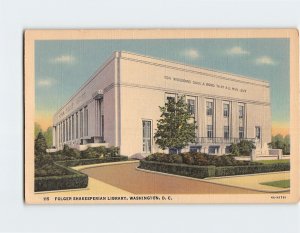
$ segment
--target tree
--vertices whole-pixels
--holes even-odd
[[[45,140],[46,138],[47,148],[51,148],[52,146],[52,139],[53,141],[52,134],[52,127],[48,127],[48,129],[44,132]]]
[[[46,145],[46,140],[42,132],[39,132],[35,140],[35,155],[37,155],[37,156],[46,154],[47,144]]]
[[[235,156],[240,156],[238,155],[246,156],[250,156],[252,149],[254,149],[256,148],[254,144],[254,142],[246,140],[241,140],[239,143],[235,144],[236,143],[231,144],[229,149],[230,153],[234,155]]]
[[[34,124],[34,134],[36,139],[37,137],[40,132],[42,132],[42,129],[40,125],[36,122]]]
[[[35,140],[35,168],[40,168],[47,164],[51,164],[52,163],[52,159],[50,155],[46,152],[47,147],[46,140],[42,132],[39,132],[36,139]]]
[[[196,136],[196,123],[192,117],[188,109],[188,105],[186,104],[184,96],[180,96],[177,101],[174,98],[170,98],[164,107],[159,107],[161,112],[161,117],[157,122],[157,129],[154,136],[155,141],[161,149],[165,150],[167,148],[172,149],[176,149],[176,153],[190,143],[194,143]]]
[[[276,134],[278,135],[272,136],[272,140],[270,144],[269,142],[269,146],[273,149],[282,149],[283,154],[290,154],[290,137],[291,136],[287,135],[284,137],[280,134]]]

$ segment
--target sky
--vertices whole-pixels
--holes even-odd
[[[126,51],[184,63],[200,67],[223,71],[235,74],[247,76],[262,80],[269,80],[271,87],[272,123],[272,135],[279,133],[288,134],[290,106],[289,101],[290,92],[289,88],[290,84],[289,75],[289,39],[277,39],[153,39],[131,40],[51,40],[35,41],[35,86],[36,122],[39,123],[44,130],[51,126],[53,115],[106,60],[111,56],[114,51]]]

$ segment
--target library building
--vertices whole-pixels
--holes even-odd
[[[56,150],[61,150],[65,144],[83,151],[86,147],[107,146],[115,146],[120,148],[120,154],[132,157],[143,157],[156,152],[164,152],[155,144],[154,136],[161,113],[159,107],[164,105],[171,98],[175,99],[180,96],[184,96],[190,112],[197,124],[196,135],[196,142],[186,147],[181,151],[197,151],[210,154],[221,155],[228,153],[229,146],[233,143],[237,143],[241,140],[251,140],[256,144],[256,154],[268,154],[268,144],[271,140],[271,117],[270,86],[269,82],[252,78],[188,65],[176,62],[122,51],[113,53],[107,60],[53,116],[53,145]]]

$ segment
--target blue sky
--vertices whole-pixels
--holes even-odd
[[[55,111],[68,100],[73,93],[80,87],[107,58],[111,56],[112,52],[122,50],[180,62],[206,68],[213,69],[270,81],[271,87],[272,120],[274,124],[288,124],[289,120],[289,40],[287,39],[150,39],[144,40],[93,40],[35,41],[35,65],[36,117],[42,126],[51,125],[51,119]]]

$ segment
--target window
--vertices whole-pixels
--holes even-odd
[[[261,139],[261,131],[260,127],[257,127],[256,125],[255,130],[255,136],[256,134],[255,138],[259,140]]]
[[[240,105],[239,106],[239,118],[244,118],[244,106]]]
[[[195,114],[195,100],[193,99],[188,99],[187,101],[188,105],[188,109],[190,114],[193,115]]]
[[[243,139],[244,137],[244,127],[239,127],[239,139]]]
[[[104,115],[100,116],[102,117],[101,122],[101,136],[104,137]]]
[[[175,101],[176,99],[176,95],[171,93],[165,93],[165,103],[167,103],[171,101]]]
[[[211,125],[207,125],[207,137],[209,138],[213,138],[213,126]]]
[[[169,154],[177,154],[181,153],[181,149],[173,148],[169,148]]]
[[[220,147],[214,146],[209,146],[208,151],[209,154],[218,154],[219,148]]]
[[[213,114],[213,102],[207,101],[206,104],[206,110],[208,111],[206,111],[208,116],[212,116]]]
[[[229,118],[229,104],[223,104],[223,116],[227,118],[228,116]]]
[[[65,121],[63,121],[63,141],[64,143],[66,138],[65,137],[66,128],[65,127]]]
[[[72,115],[72,140],[76,139],[75,138],[75,126],[74,115]]]
[[[84,132],[85,130],[84,135],[87,136],[88,136],[88,109],[86,106],[84,109]]]
[[[69,121],[70,120],[66,119],[66,141],[70,140],[69,139]]]
[[[190,146],[190,151],[191,153],[195,153],[200,152],[201,148],[201,146]]]
[[[80,114],[80,137],[83,137],[83,112],[81,109]]]
[[[229,126],[224,126],[224,137],[225,139],[229,139]]]
[[[151,153],[151,121],[144,120],[142,121],[143,135],[143,152],[146,153]]]
[[[78,113],[76,113],[76,120],[75,124],[76,132],[76,137],[77,139],[79,135],[78,134]]]
[[[71,123],[71,118],[70,116],[68,120],[69,124],[69,129],[68,127],[69,132],[68,139],[71,140],[71,130],[72,124],[71,126],[72,121]]]

